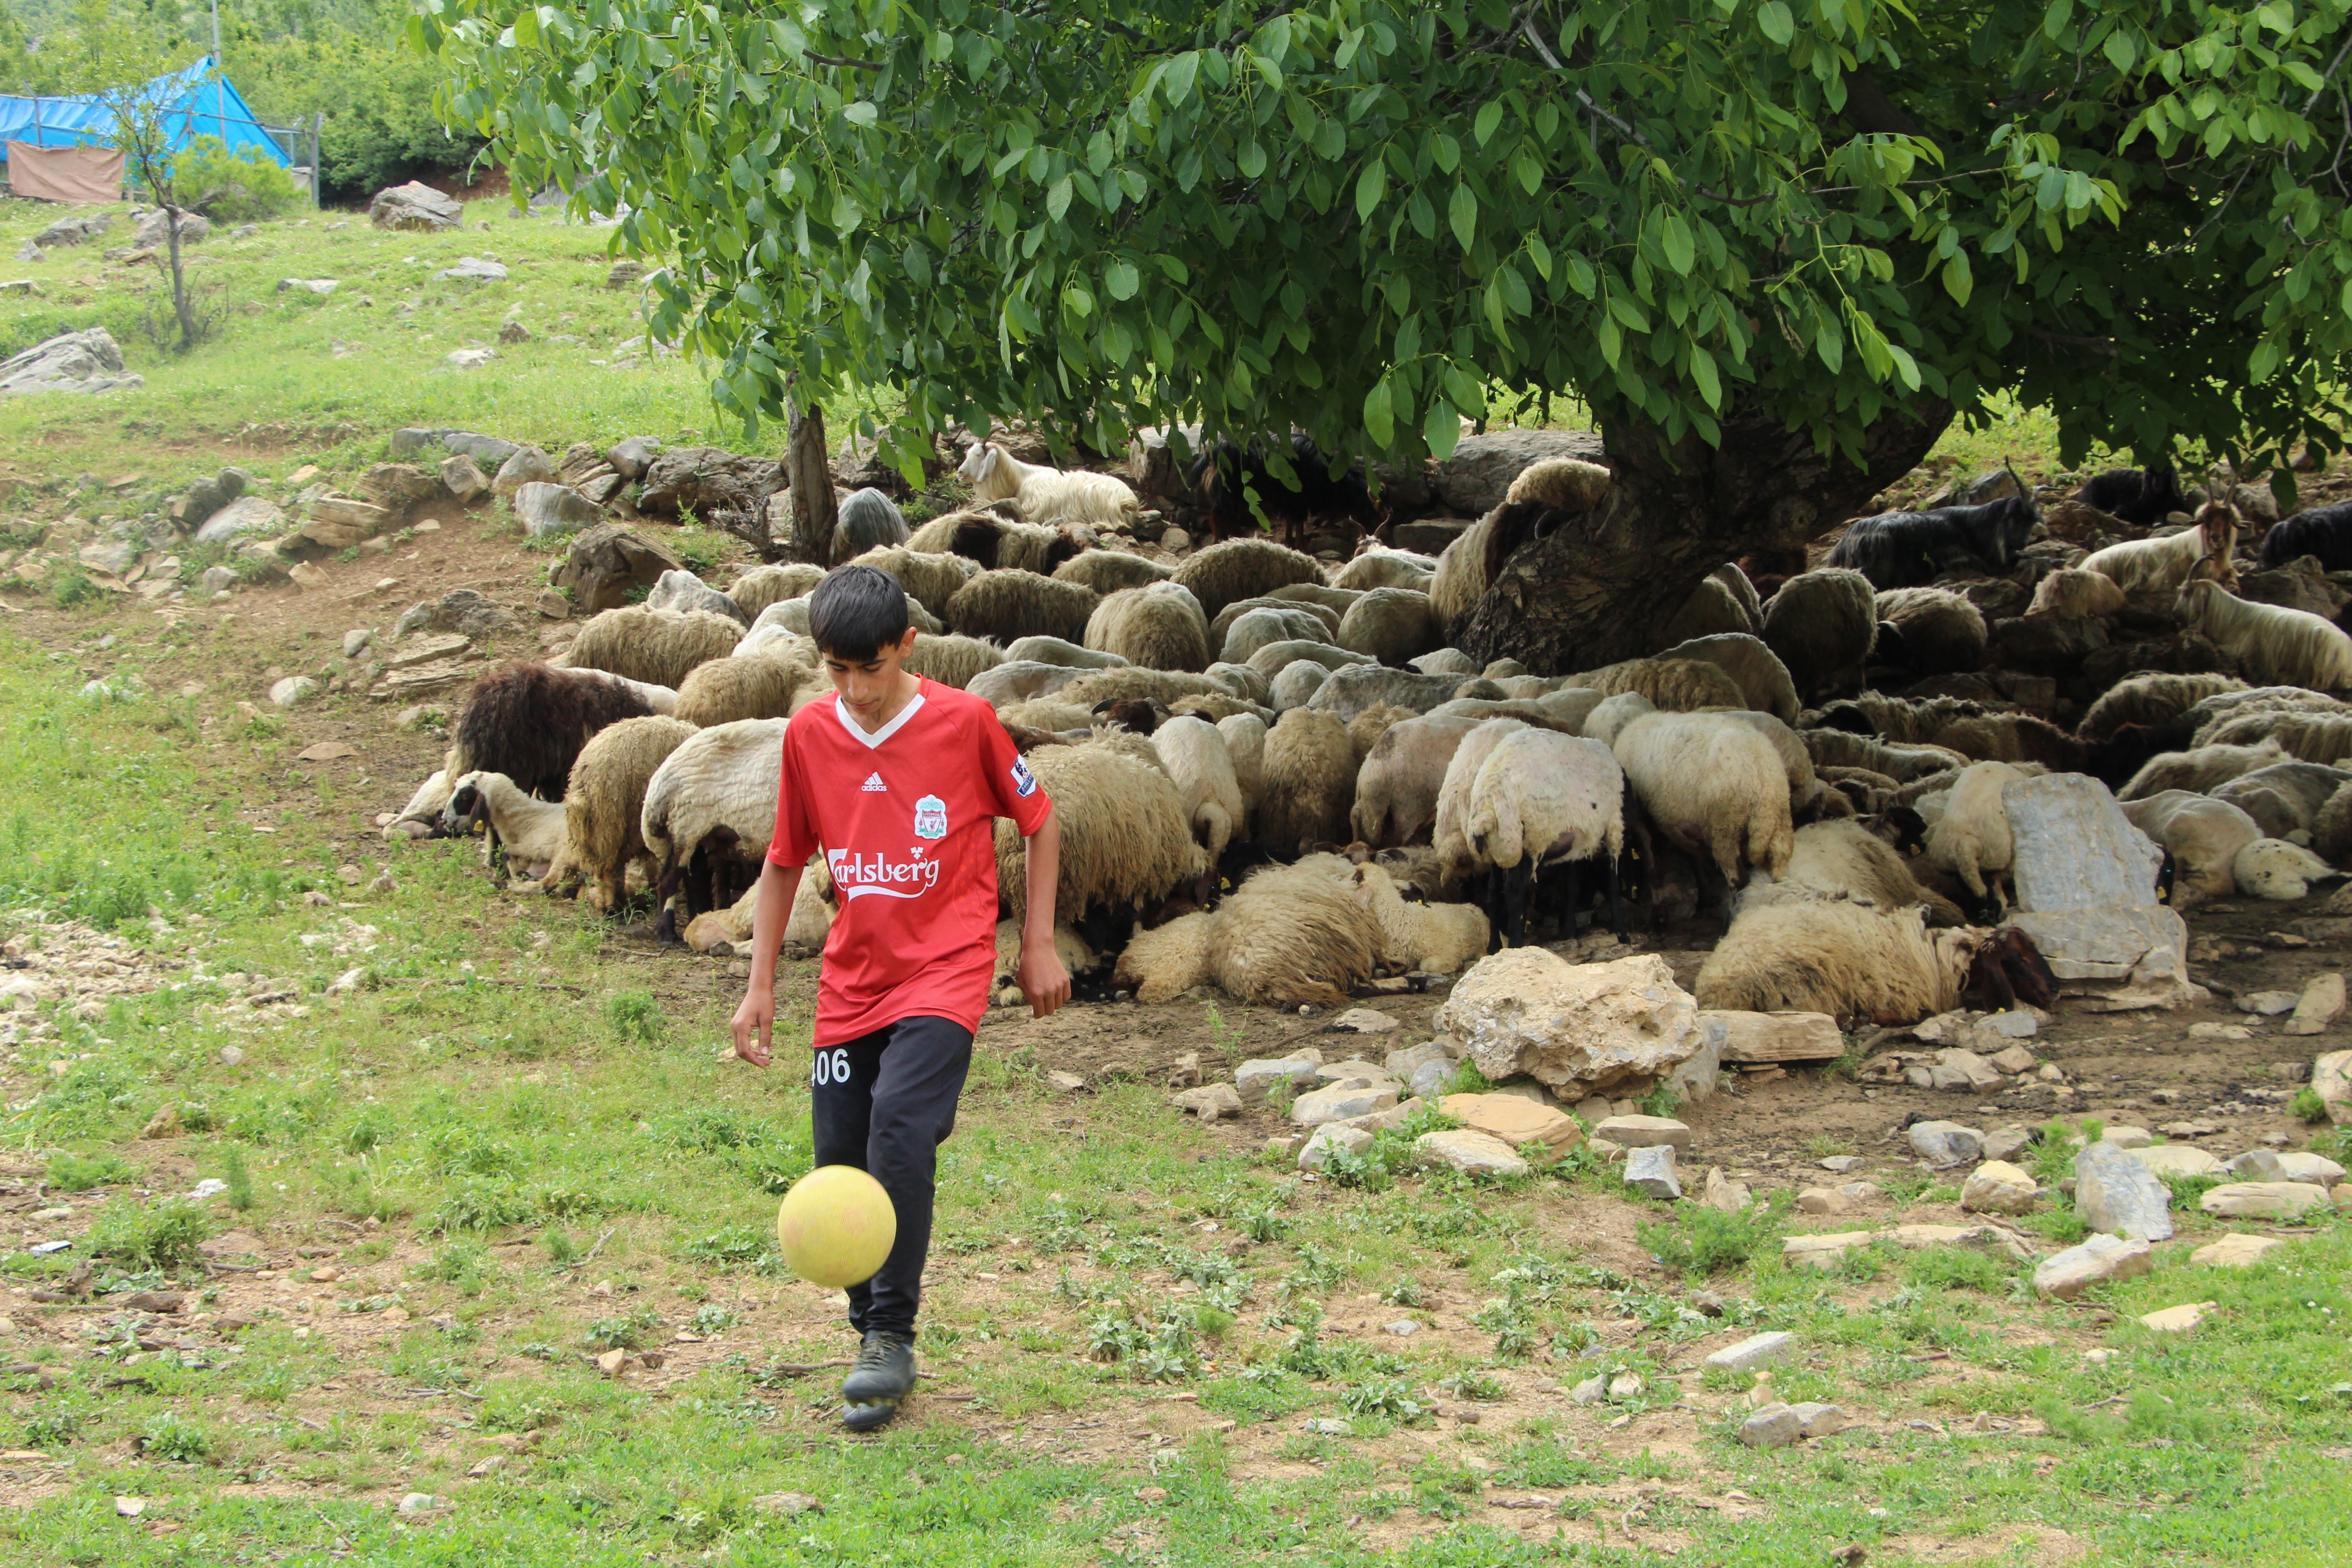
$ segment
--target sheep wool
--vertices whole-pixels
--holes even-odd
[[[860,555],[849,563],[873,566],[896,579],[909,597],[935,617],[944,617],[948,605],[957,591],[980,573],[978,563],[944,551],[928,552],[916,548],[911,539],[906,546],[875,548]]]
[[[1270,589],[1264,596],[1277,603],[1295,603],[1317,606],[1328,611],[1335,616],[1343,616],[1360,595],[1358,591],[1343,589],[1318,581],[1299,581]]]
[[[1075,582],[1105,595],[1163,581],[1172,576],[1172,567],[1123,550],[1097,549],[1082,552],[1058,564],[1051,574],[1058,580]]]
[[[647,787],[661,764],[688,739],[701,732],[693,724],[674,718],[646,717],[614,725],[589,741],[572,769],[564,805],[573,869],[594,885],[598,894],[591,901],[608,915],[617,915],[625,905],[627,869],[635,862],[657,887],[659,873],[644,837],[642,816]],[[676,926],[675,912],[664,910],[656,924],[665,938]],[[719,901],[714,900],[690,910],[695,914]]]
[[[1114,984],[1131,992],[1139,1004],[1150,1005],[1165,1002],[1206,983],[1213,914],[1190,913],[1150,929],[1134,932],[1114,964]]]
[[[601,669],[637,680],[677,689],[699,664],[731,654],[745,629],[732,619],[701,610],[679,615],[630,605],[602,612],[583,625],[565,656],[571,667]]]
[[[1213,911],[1209,947],[1209,975],[1218,987],[1241,1001],[1280,1005],[1345,1005],[1350,993],[1371,979],[1381,947],[1382,931],[1368,900],[1360,899],[1348,879],[1353,868],[1339,860],[1335,868],[1328,864],[1262,867]]]
[[[1741,913],[1699,970],[1693,989],[1701,1008],[1757,1012],[1792,1011],[1825,1013],[1839,1018],[1861,1017],[1884,1025],[1907,1024],[1956,1008],[1979,940],[1969,931],[1927,931],[1920,910],[1880,911],[1864,905],[1824,901],[1769,906]]]
[[[1268,733],[1261,762],[1261,787],[1257,801],[1257,837],[1262,846],[1277,854],[1304,854],[1316,843],[1347,843],[1357,759],[1345,723],[1335,715],[1315,709],[1296,709],[1283,714]]]
[[[1410,588],[1426,592],[1436,570],[1436,558],[1387,548],[1372,547],[1362,550],[1335,574],[1332,586],[1346,590],[1363,591],[1384,587]]]
[[[1149,668],[1199,672],[1212,660],[1207,619],[1192,592],[1171,580],[1111,592],[1096,605],[1084,628],[1085,647],[1117,655],[1132,665]]]
[[[641,684],[607,679],[601,671],[560,669],[541,663],[502,668],[478,680],[469,691],[452,729],[453,741],[446,770],[451,780],[477,771],[503,773],[528,793],[560,801],[573,761],[587,738],[610,724],[655,711]],[[731,622],[724,622],[731,643],[735,631]]]
[[[1269,703],[1277,713],[1309,705],[1331,674],[1328,668],[1314,660],[1298,658],[1276,672],[1269,684]]]
[[[1005,662],[1005,650],[992,643],[964,636],[919,636],[905,661],[907,670],[961,689],[975,677]]]
[[[1292,584],[1322,584],[1321,565],[1311,556],[1264,539],[1238,538],[1215,543],[1195,552],[1180,564],[1172,580],[1191,590],[1207,616],[1213,617],[1234,600],[1269,595],[1272,590]]]
[[[1817,768],[1825,766],[1864,769],[1905,784],[1952,772],[1967,765],[1969,760],[1957,752],[1937,746],[1891,743],[1834,729],[1810,729],[1798,731]]]
[[[1232,628],[1238,618],[1254,610],[1276,611],[1276,621],[1282,626],[1297,628],[1282,633],[1284,637],[1328,642],[1336,638],[1345,609],[1317,602],[1268,595],[1235,600],[1225,605],[1211,620],[1210,641],[1222,648],[1230,639]],[[1260,644],[1280,638],[1262,637],[1257,639]],[[1228,658],[1246,658],[1246,654]]]
[[[2245,774],[2217,787],[2211,798],[2229,803],[2242,810],[2261,827],[2263,837],[2285,838],[2295,833],[2312,831],[2320,812],[2345,783],[2352,782],[2352,773],[2339,767],[2304,762],[2280,763]]]
[[[1660,638],[1669,644],[1720,634],[1755,634],[1759,624],[1727,584],[1717,574],[1703,579],[1665,626]]]
[[[1061,839],[1055,919],[1076,924],[1087,910],[1134,907],[1166,897],[1179,883],[1205,876],[1211,865],[1193,836],[1181,795],[1160,767],[1097,743],[1039,748],[1028,753],[1028,764],[1054,803]],[[1009,819],[999,819],[994,827],[1000,897],[1005,910],[1026,909],[1025,855],[1016,826]]]
[[[740,721],[691,732],[663,759],[644,788],[639,837],[656,863],[656,900],[667,916],[669,900],[684,887],[690,863],[700,854],[715,874],[723,860],[748,870],[763,859],[773,832],[786,720]],[[706,902],[699,894],[688,896],[689,914],[733,901],[731,898]]]
[[[2025,614],[2028,617],[2104,618],[2120,613],[2129,601],[2126,594],[2113,579],[2100,572],[2081,568],[2063,568],[2047,574],[2036,586],[2033,597]]]
[[[1484,911],[1469,904],[1410,902],[1403,898],[1389,870],[1375,861],[1356,866],[1350,875],[1360,898],[1372,912],[1381,931],[1381,960],[1390,969],[1439,974],[1454,974],[1486,953],[1490,939],[1490,924]]]
[[[2216,556],[2227,563],[2237,534],[2237,513],[2226,503],[2210,503],[2199,510],[2197,522],[2168,536],[2122,542],[2097,551],[2079,563],[2080,569],[2107,576],[2126,595],[2170,592],[2188,584],[2199,561]]]
[[[2326,691],[2352,689],[2352,637],[2315,614],[2235,598],[2218,582],[2195,579],[2182,588],[2175,606],[2185,629],[2204,635],[2257,681],[2302,686]]]
[[[1487,541],[1493,527],[1496,513],[1490,512],[1462,531],[1441,552],[1430,588],[1433,608],[1448,635],[1475,605],[1486,589],[1486,561]]]
[[[1067,683],[1058,694],[1063,700],[1088,707],[1099,702],[1132,698],[1143,698],[1168,704],[1186,696],[1226,695],[1226,689],[1204,674],[1128,667],[1092,671]]]
[[[1935,587],[1906,587],[1883,591],[1874,595],[1877,619],[1892,624],[1901,632],[1909,667],[1921,673],[1932,675],[1972,672],[1984,667],[1988,651],[1989,632],[1981,609],[1960,594]]]
[[[853,560],[870,550],[905,543],[910,532],[899,508],[882,491],[869,486],[852,492],[838,502],[836,524],[831,540],[830,557],[836,564]]]
[[[1123,480],[1109,475],[1079,470],[1065,471],[1023,462],[996,442],[975,443],[958,470],[959,476],[971,484],[976,500],[1014,500],[1025,520],[1034,523],[1132,523],[1140,507],[1135,493]]]
[[[1930,862],[1955,875],[1979,902],[1997,900],[2004,909],[2013,862],[2013,841],[2001,792],[2009,783],[2026,776],[2011,764],[1987,761],[1964,767],[1954,781],[1943,814],[1929,829],[1925,846]]]
[[[1715,665],[1729,676],[1741,692],[1739,706],[1769,714],[1793,727],[1802,712],[1793,682],[1785,666],[1759,637],[1746,633],[1726,633],[1696,637],[1673,645],[1654,657],[1655,661],[1696,660]]]
[[[1017,639],[1004,651],[1007,662],[1027,661],[1077,669],[1101,669],[1125,667],[1129,661],[1116,654],[1085,647],[1077,644],[1049,637],[1033,636]]]
[[[1506,504],[1530,500],[1562,512],[1591,510],[1606,495],[1611,480],[1611,470],[1605,467],[1569,458],[1551,458],[1536,460],[1515,478],[1506,493]]]
[[[2180,722],[2190,727],[2193,745],[2204,745],[2219,738],[2219,732],[2238,719],[2251,715],[2326,714],[2352,714],[2352,705],[2333,697],[2297,687],[2275,686],[2254,688],[2218,694],[2200,700],[2180,716]]]
[[[1215,724],[1202,717],[1182,716],[1170,719],[1155,731],[1150,740],[1163,770],[1178,791],[1192,834],[1213,862],[1222,856],[1228,843],[1241,831],[1247,812],[1224,738]]]
[[[1350,821],[1354,839],[1380,848],[1399,847],[1428,837],[1434,822],[1439,794],[1444,787],[1448,763],[1465,738],[1483,721],[1478,717],[1433,715],[1407,718],[1385,729],[1366,752],[1359,769]]]
[[[1442,644],[1444,634],[1427,594],[1415,589],[1382,586],[1366,592],[1346,611],[1337,635],[1338,646],[1370,656],[1384,665],[1397,668]]]
[[[779,657],[756,655],[709,661],[691,671],[679,693],[675,716],[692,727],[706,728],[740,720],[781,718],[790,714],[795,696],[816,678],[814,670]]]
[[[2267,737],[2252,744],[2210,744],[2187,751],[2162,753],[2149,760],[2116,795],[2122,802],[2149,798],[2167,790],[2179,789],[2202,795],[2242,774],[2291,760],[2276,740]]]
[[[506,775],[494,772],[474,772],[457,778],[440,818],[445,836],[457,837],[469,831],[473,824],[486,818],[497,837],[497,847],[508,865],[528,868],[561,868],[568,858],[564,805],[534,799]]]
[[[1261,649],[1278,645],[1303,642],[1336,647],[1337,627],[1328,626],[1308,606],[1271,605],[1262,601],[1244,601],[1253,606],[1229,620],[1221,635],[1213,627],[1211,636],[1220,648],[1220,662],[1247,664]]]
[[[1746,706],[1746,697],[1736,679],[1716,664],[1701,659],[1633,659],[1569,677],[1570,683],[1601,692],[1604,698],[1628,692],[1638,693],[1661,710],[1689,711],[1706,708]]]
[[[1225,742],[1229,763],[1244,804],[1244,819],[1240,819],[1242,831],[1254,833],[1255,804],[1262,791],[1264,749],[1269,728],[1264,720],[1253,714],[1240,714],[1219,720],[1215,725]]]
[[[1377,704],[1362,710],[1347,721],[1348,731],[1358,767],[1388,729],[1399,722],[1419,717],[1415,710],[1395,705]]]
[[[1784,873],[1794,842],[1787,768],[1770,742],[1755,729],[1720,715],[1658,712],[1634,717],[1618,731],[1611,748],[1654,826],[1686,853],[1709,856],[1728,888],[1741,883],[1743,864],[1757,867],[1776,879]]]
[[[1010,730],[1029,729],[1058,733],[1090,729],[1095,717],[1089,708],[1061,700],[1057,696],[1004,703],[998,710],[999,721]]]
[[[727,595],[745,615],[755,619],[771,605],[807,595],[823,579],[824,569],[811,563],[757,566],[740,574],[728,588]]]
[[[1742,897],[1740,910],[1806,899],[1843,899],[1875,906],[1881,913],[1922,905],[1930,926],[1957,927],[1967,923],[1958,905],[1918,882],[1898,852],[1877,835],[1851,821],[1812,823],[1797,829],[1787,869],[1779,882],[1752,882]]]
[[[1483,720],[1455,742],[1444,766],[1433,816],[1433,845],[1438,876],[1443,882],[1455,882],[1475,864],[1476,858],[1466,836],[1475,784],[1487,760],[1507,737],[1531,728],[1522,721],[1507,718]]]
[[[2261,838],[2241,849],[2232,863],[2232,877],[2239,891],[2269,900],[2287,901],[2305,898],[2315,882],[2342,879],[2333,868],[2309,850],[2284,840]]]
[[[1625,837],[1622,812],[1625,778],[1609,746],[1598,741],[1529,728],[1506,736],[1481,768],[1472,787],[1470,808],[1463,831],[1470,848],[1485,863],[1507,870],[1532,858],[1538,872],[1552,862],[1622,857]]]
[[[2112,687],[2094,703],[2077,726],[2078,736],[2092,742],[2105,742],[2125,726],[2159,723],[2177,717],[2205,698],[2249,689],[2244,680],[2213,672],[2184,675],[2149,674],[2131,677]]]
[[[445,768],[435,771],[425,779],[395,818],[383,828],[382,835],[384,838],[425,837],[433,834],[454,792],[449,772]]]
[[[2232,866],[2239,852],[2263,837],[2261,827],[2241,808],[2209,796],[2169,789],[2120,806],[2126,817],[2173,858],[2175,876],[2170,904],[2177,910],[2187,910],[2209,900],[2229,897],[2237,891]]]
[[[1822,568],[1790,578],[1763,606],[1762,633],[1764,641],[1786,667],[1801,697],[1812,700],[1824,693],[1858,688],[1865,664],[1875,645],[1878,622],[1874,588],[1864,574],[1845,568]]]
[[[1061,582],[1024,570],[983,571],[957,591],[949,603],[943,620],[952,631],[1006,643],[1027,635],[1046,635],[1083,644],[1087,622],[1100,601],[1096,592],[1078,584]]]
[[[645,601],[645,608],[679,614],[700,610],[725,616],[747,626],[751,617],[729,596],[709,586],[693,572],[681,568],[663,572]]]

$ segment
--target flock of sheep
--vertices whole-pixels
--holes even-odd
[[[1550,677],[1471,659],[1447,641],[1513,550],[1600,503],[1608,469],[1561,458],[1528,468],[1503,503],[1433,558],[1366,541],[1337,566],[1262,537],[1223,540],[1171,563],[1123,546],[1136,496],[1115,477],[1029,466],[982,442],[962,468],[976,503],[910,529],[889,499],[869,489],[844,500],[831,559],[878,566],[904,585],[919,635],[908,667],[989,700],[1056,805],[1063,829],[1058,911],[1065,961],[1150,1003],[1206,984],[1253,1004],[1334,1005],[1385,973],[1454,973],[1499,943],[1575,937],[1584,921],[1624,942],[1666,915],[1703,914],[1724,930],[1695,984],[1701,1005],[1906,1021],[1955,1006],[1972,984],[1995,1004],[2049,999],[2050,973],[2003,916],[2014,854],[2001,788],[2049,769],[2101,777],[2167,854],[2179,904],[2235,891],[2294,898],[2352,852],[2352,639],[2322,615],[2242,595],[2241,517],[2226,499],[2190,505],[2167,475],[2107,474],[2045,514],[2012,476],[1978,481],[1990,500],[1854,522],[1822,567],[1779,578],[1727,563],[1702,584],[1644,658]],[[667,574],[645,603],[589,619],[560,660],[505,668],[478,683],[455,720],[448,756],[387,834],[488,832],[506,868],[614,911],[650,888],[662,936],[740,944],[772,822],[785,720],[831,689],[807,627],[815,564],[751,569],[721,592],[684,571]],[[2258,564],[2321,584],[2345,510],[2301,514],[2272,531],[2298,558]],[[2032,712],[2000,695],[2005,650],[2095,648],[2059,660]],[[832,897],[820,856],[802,881],[787,946],[821,947]],[[999,823],[999,882],[1006,909],[1024,905],[1020,840]],[[2066,531],[2097,549],[2045,537],[2062,508]]]

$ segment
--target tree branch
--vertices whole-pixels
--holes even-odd
[[[804,50],[805,58],[821,64],[841,68],[879,72],[886,68],[884,63],[849,58],[826,55],[814,50]]]

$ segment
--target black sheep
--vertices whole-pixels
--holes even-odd
[[[1341,515],[1368,531],[1380,521],[1360,469],[1352,468],[1335,479],[1328,459],[1308,436],[1292,435],[1290,460],[1296,483],[1286,483],[1272,472],[1261,444],[1254,440],[1245,450],[1223,438],[1191,461],[1186,477],[1206,498],[1213,536],[1219,540],[1257,532],[1252,500],[1270,522],[1280,521],[1286,543],[1303,549],[1307,524],[1313,519]]]
[[[2169,467],[2143,469],[2116,469],[2099,474],[2085,481],[2074,498],[2121,521],[2143,527],[2165,521],[2171,512],[2190,510],[2189,500],[2179,486],[2178,476]]]
[[[503,773],[526,792],[550,801],[562,800],[571,768],[589,738],[610,724],[655,711],[642,697],[613,679],[595,672],[557,669],[543,664],[527,664],[499,670],[478,680],[469,693],[455,724],[451,779],[479,770]]]
[[[2327,572],[2352,570],[2352,501],[2302,510],[2272,526],[2260,546],[2259,565],[2267,571],[2305,555],[2316,557]]]
[[[2042,511],[2030,496],[2009,496],[1979,506],[1941,508],[1924,512],[1893,511],[1852,522],[1829,556],[1826,564],[1858,570],[1878,591],[1928,585],[1948,574],[2006,576],[2019,551],[2042,526]]]

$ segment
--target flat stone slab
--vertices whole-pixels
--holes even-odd
[[[2032,1289],[2042,1297],[2071,1300],[2097,1284],[2147,1275],[2153,1268],[2152,1249],[2148,1242],[2101,1234],[2043,1260],[2033,1275]]]
[[[1687,1125],[1673,1119],[1642,1115],[1621,1115],[1604,1119],[1595,1130],[1596,1136],[1606,1138],[1623,1148],[1632,1149],[1667,1144],[1678,1150],[1689,1149],[1693,1133]]]
[[[1795,1347],[1795,1337],[1792,1332],[1775,1331],[1757,1334],[1712,1352],[1705,1358],[1704,1365],[1738,1373],[1752,1372],[1774,1363],[1786,1357]],[[1866,1237],[1869,1233],[1853,1233]]]
[[[1570,1150],[1584,1140],[1580,1123],[1564,1112],[1517,1095],[1497,1094],[1456,1094],[1444,1097],[1439,1106],[1444,1114],[1462,1122],[1465,1128],[1489,1135],[1513,1150],[1529,1143],[1541,1143],[1556,1153]]]
[[[2208,1267],[2249,1268],[2273,1251],[2288,1245],[2284,1238],[2236,1233],[2198,1248],[2190,1254],[2190,1262]]]
[[[1465,1128],[1426,1132],[1415,1141],[1416,1152],[1424,1163],[1441,1164],[1462,1173],[1496,1177],[1517,1177],[1528,1174],[1531,1168],[1508,1142],[1485,1132]]]
[[[2297,1218],[2328,1203],[2328,1190],[2322,1186],[2293,1182],[2229,1184],[2207,1191],[2200,1199],[2200,1209],[2210,1215],[2231,1218]]]
[[[422,638],[393,655],[387,661],[388,668],[395,671],[442,659],[456,658],[471,650],[471,640],[462,635]]]
[[[1330,1121],[1348,1121],[1396,1106],[1399,1097],[1393,1085],[1357,1087],[1336,1085],[1302,1093],[1291,1105],[1291,1120],[1299,1126],[1313,1127]]]
[[[1725,1029],[1718,1058],[1723,1062],[1758,1063],[1834,1059],[1844,1054],[1844,1040],[1833,1018],[1827,1015],[1803,1012],[1760,1013],[1727,1010],[1703,1010],[1699,1016],[1702,1025],[1718,1021]]]

